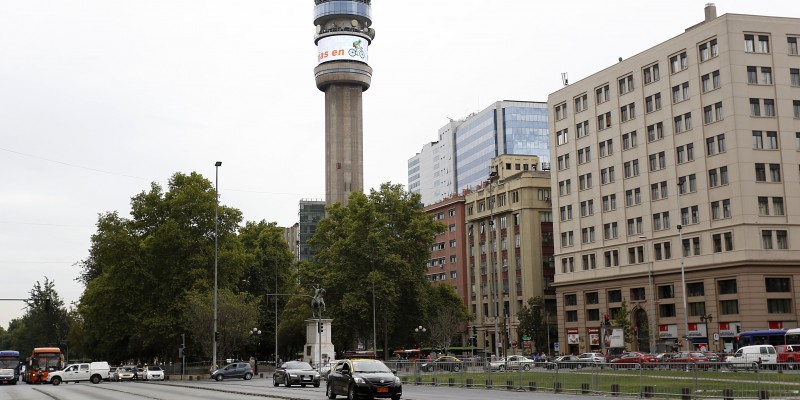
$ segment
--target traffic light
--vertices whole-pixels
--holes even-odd
[[[183,347],[179,347],[179,358],[183,358],[184,356],[184,349]]]
[[[609,325],[610,323],[609,315],[607,314],[605,314],[604,317],[604,323],[605,325]]]
[[[741,333],[741,327],[740,325],[736,325],[736,332],[737,334]]]
[[[320,321],[318,324],[318,332],[321,333],[324,331],[324,323]]]
[[[214,341],[217,342],[219,341],[219,332],[214,332]]]
[[[472,329],[472,331],[473,335],[477,335],[477,326],[473,326]]]

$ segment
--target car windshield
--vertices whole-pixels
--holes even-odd
[[[309,363],[305,362],[298,362],[294,361],[296,362],[288,362],[284,364],[284,368],[287,369],[303,369],[308,370],[312,369],[311,365]]]
[[[698,357],[705,357],[705,354],[701,353],[690,353],[690,356],[693,357],[697,358]]]
[[[370,373],[391,372],[388,367],[381,362],[375,361],[355,361],[353,363],[355,372]]]
[[[148,370],[151,371],[159,371],[163,370],[159,367],[155,366],[148,367]]]

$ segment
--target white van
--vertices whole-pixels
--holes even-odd
[[[77,383],[83,381],[89,381],[96,384],[104,380],[108,380],[110,368],[108,362],[94,362],[90,363],[82,363],[69,365],[62,370],[51,372],[47,378],[47,382],[58,385],[62,382],[73,382]]]
[[[736,351],[736,353],[726,358],[729,368],[751,368],[755,366],[768,366],[773,369],[777,364],[777,352],[773,345],[753,345],[742,347]]]

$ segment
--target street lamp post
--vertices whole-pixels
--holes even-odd
[[[489,176],[490,182],[489,190],[488,207],[490,212],[490,216],[487,236],[490,247],[490,259],[489,272],[491,277],[490,288],[492,295],[494,326],[494,332],[495,354],[498,358],[500,355],[500,342],[498,322],[499,318],[499,287],[497,277],[497,269],[495,265],[495,254],[494,219],[494,195],[493,191],[495,183],[498,178],[498,172],[492,171]]]
[[[253,357],[254,357],[255,363],[255,374],[258,374],[258,356],[257,356],[259,344],[260,344],[260,336],[262,332],[260,329],[254,327],[250,331],[250,336],[256,338],[256,350]]]
[[[216,368],[217,363],[218,315],[218,219],[219,200],[218,183],[218,171],[223,162],[217,161],[215,164],[215,212],[214,251],[214,286],[213,323],[212,370]]]
[[[415,334],[419,335],[419,339],[418,346],[421,352],[422,346],[422,336],[426,333],[427,329],[421,325],[414,329],[415,333]]]
[[[700,318],[701,323],[705,324],[706,328],[706,332],[707,338],[711,336],[709,331],[708,324],[708,323],[713,321],[713,317],[710,313],[705,315],[701,315]],[[710,342],[708,350],[710,351]]]
[[[689,332],[688,315],[689,311],[687,305],[686,283],[685,278],[684,257],[682,235],[682,226],[677,224],[677,228],[679,233],[679,242],[681,250],[681,257],[680,266],[681,272],[682,292],[683,296],[682,296],[684,312],[685,333],[684,338],[687,347],[686,348],[687,351],[691,349],[688,342],[689,340]]]

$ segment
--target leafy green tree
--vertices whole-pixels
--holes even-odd
[[[306,333],[306,320],[312,316],[310,301],[307,297],[290,297],[279,318],[278,338],[279,347],[278,351],[281,358],[285,360],[290,357],[303,351],[307,340]],[[317,359],[316,354],[312,358]]]
[[[426,319],[429,330],[429,336],[434,345],[443,350],[446,354],[448,349],[452,344],[455,337],[460,334],[466,322],[470,321],[471,317],[467,309],[462,300],[453,287],[447,284],[442,284],[428,289],[428,294],[426,303]]]
[[[543,351],[547,349],[547,329],[549,328],[544,322],[543,312],[544,304],[544,300],[540,295],[529,299],[518,312],[517,317],[519,322],[518,331],[518,343],[523,343],[522,336],[530,336],[536,345],[537,351]]]
[[[9,331],[14,339],[16,349],[22,354],[30,354],[33,348],[46,346],[63,347],[61,343],[66,340],[70,327],[68,313],[63,301],[56,291],[54,282],[45,277],[45,282],[36,282],[30,292],[30,296],[26,301],[26,311],[22,318],[11,322]]]
[[[339,203],[327,209],[327,217],[319,222],[311,243],[315,252],[315,264],[305,264],[300,275],[301,286],[308,289],[317,284],[326,289],[327,315],[334,317],[333,340],[336,348],[342,350],[353,349],[357,339],[371,339],[373,335],[373,295],[379,330],[383,333],[384,343],[404,343],[414,328],[423,322],[422,298],[428,285],[425,275],[426,265],[435,235],[445,230],[444,225],[431,219],[422,208],[419,195],[405,191],[402,186],[383,183],[379,190],[371,190],[369,195],[356,192],[351,194],[346,206]]]
[[[182,301],[189,291],[212,292],[214,285],[214,244],[216,196],[212,183],[197,173],[186,174],[176,173],[169,180],[167,192],[154,182],[148,190],[131,198],[131,219],[122,218],[115,211],[98,216],[97,233],[92,236],[89,257],[81,263],[82,271],[79,279],[87,285],[78,308],[84,321],[82,346],[91,358],[102,358],[117,362],[133,358],[145,360],[155,356],[163,357],[175,352],[181,333],[186,332]],[[218,280],[220,288],[236,288],[243,274],[247,256],[236,233],[242,218],[240,210],[219,205],[219,247]],[[206,335],[210,341],[212,333],[208,330],[187,332],[191,335]]]
[[[278,301],[278,314],[283,310],[289,298],[282,296],[266,296],[270,293],[296,293],[297,291],[292,279],[293,256],[288,244],[283,238],[284,230],[273,223],[261,222],[248,222],[239,230],[239,237],[246,252],[245,265],[241,281],[241,290],[252,294],[257,298],[259,314],[256,326],[262,330],[262,337],[257,340],[260,346],[255,353],[263,355],[274,354],[274,346],[270,346],[275,340],[275,302]],[[305,335],[305,329],[303,325],[287,334],[292,339]]]
[[[234,293],[226,288],[218,291],[218,308],[217,329],[219,336],[217,343],[217,351],[218,359],[231,358],[243,358],[247,356],[246,351],[251,340],[250,333],[251,329],[257,325],[258,313],[257,300],[247,293]],[[193,335],[195,345],[194,351],[205,358],[210,358],[212,354],[213,326],[213,293],[205,291],[190,291],[184,298],[182,310],[186,318],[186,326],[189,332],[202,332],[208,334],[197,334]]]
[[[613,326],[623,328],[624,332],[624,339],[625,343],[629,343],[634,340],[633,329],[633,325],[630,318],[630,313],[627,306],[626,301],[623,300],[619,309],[614,316],[612,323]]]

